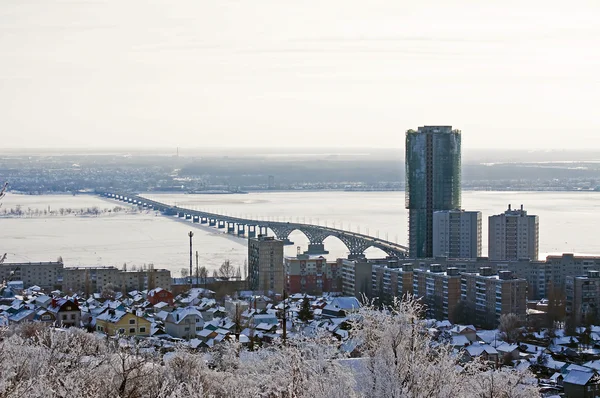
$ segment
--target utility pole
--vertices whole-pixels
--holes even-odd
[[[192,276],[193,278],[192,272],[193,272],[192,268],[193,264],[192,265],[193,258],[192,243],[192,239],[194,235],[194,234],[191,230],[188,234],[190,241],[190,280],[189,278],[190,286],[190,290],[192,287]]]
[[[286,291],[285,284],[284,282],[283,297],[283,323],[282,321],[283,329],[283,335],[282,333],[283,344],[286,345],[287,339],[287,330],[286,324],[287,322],[286,317],[287,319],[286,312]]]
[[[199,260],[199,255],[197,250],[196,253],[196,284],[198,288],[199,286],[199,264],[198,266]]]

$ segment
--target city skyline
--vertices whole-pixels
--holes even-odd
[[[580,0],[568,5],[551,1],[469,3],[457,0],[431,7],[423,3],[378,1],[366,7],[361,3],[334,1],[323,3],[277,4],[262,0],[250,3],[221,2],[217,4],[159,1],[152,4],[104,0],[96,2],[54,2],[5,3],[0,6],[0,65],[3,147],[23,148],[126,147],[229,146],[232,142],[241,147],[401,147],[401,135],[407,128],[423,123],[457,125],[469,136],[467,148],[599,148],[599,126],[594,116],[600,90],[596,71],[600,60],[598,53],[591,51],[600,32],[596,19],[600,6],[597,2]]]

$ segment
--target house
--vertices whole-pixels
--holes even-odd
[[[118,335],[145,337],[150,336],[151,324],[148,320],[133,313],[109,308],[103,313],[96,317],[96,331],[104,333],[108,335]]]
[[[169,291],[159,287],[149,291],[147,295],[147,301],[154,305],[161,303],[166,303],[170,306],[173,306],[174,300],[174,294]]]
[[[360,303],[356,297],[336,297],[328,304],[322,308],[322,315],[332,317],[343,317],[352,312],[356,312],[361,307]]]
[[[495,348],[490,345],[484,344],[473,344],[464,348],[463,360],[470,361],[480,356],[483,360],[494,362],[498,361],[498,352]]]
[[[55,324],[56,320],[56,317],[54,313],[50,311],[45,308],[39,308],[35,314],[34,319],[36,321],[42,322],[50,324]]]
[[[450,331],[453,336],[457,335],[461,335],[466,337],[470,342],[475,342],[477,339],[477,333],[476,328],[472,325],[457,325],[450,329]]]
[[[53,298],[50,304],[47,308],[48,311],[54,314],[56,326],[65,327],[79,327],[81,324],[81,312],[78,301],[77,299],[65,298]]]
[[[22,323],[26,322],[31,321],[33,320],[35,315],[35,311],[30,309],[26,309],[24,308],[8,316],[8,319],[11,324],[16,323]]]
[[[600,377],[594,372],[588,372],[577,370],[572,370],[564,377],[563,384],[565,396],[572,398],[590,398],[600,396]]]
[[[520,355],[519,346],[516,344],[511,344],[504,342],[503,343],[497,346],[496,349],[498,353],[503,359],[507,358],[511,360],[515,360],[519,359]]]
[[[179,308],[168,314],[164,321],[166,333],[173,337],[189,339],[196,337],[196,334],[202,330],[204,325],[204,320],[201,313],[195,307],[186,307],[182,308]]]

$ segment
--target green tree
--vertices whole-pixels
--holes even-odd
[[[307,322],[313,319],[314,314],[312,309],[310,305],[309,298],[305,297],[302,302],[302,306],[298,314],[298,318],[303,322]]]

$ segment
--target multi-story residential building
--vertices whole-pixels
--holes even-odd
[[[570,276],[566,277],[565,289],[566,291],[566,313],[573,316],[577,324],[583,323],[589,320],[597,321],[600,316],[600,271],[594,270],[589,270],[585,276]]]
[[[300,293],[315,294],[319,295],[325,292],[341,292],[341,271],[339,271],[337,262],[328,262],[323,256],[310,256],[306,254],[299,254],[294,257],[285,257],[286,289],[289,294]]]
[[[3,281],[22,281],[25,288],[32,286],[38,286],[43,289],[49,291],[61,288],[63,279],[63,272],[64,266],[62,262],[32,262],[28,263],[6,263],[0,264],[0,283]]]
[[[461,209],[461,134],[459,130],[453,130],[451,126],[425,126],[406,132],[406,207],[409,211],[409,254],[415,258],[427,258],[433,256],[433,211]]]
[[[105,266],[101,267],[65,267],[63,272],[64,276],[62,286],[63,291],[92,293],[95,292],[101,292],[105,285],[110,284],[120,290],[128,291],[135,290],[145,290],[160,287],[167,289],[171,289],[171,276],[170,271],[163,269],[155,269],[124,271],[111,266]]]
[[[248,285],[249,289],[256,291],[283,293],[284,285],[284,272],[283,251],[284,241],[269,237],[260,235],[257,237],[248,239]]]
[[[442,210],[433,212],[433,256],[438,258],[442,256],[457,259],[476,258],[481,256],[481,212],[477,211],[451,210]]]
[[[386,298],[396,297],[400,298],[408,294],[413,294],[413,263],[407,263],[399,264],[397,260],[391,260],[386,264],[374,264],[372,268],[372,294],[379,297]]]
[[[111,266],[87,267],[64,267],[63,262],[41,262],[39,263],[8,263],[0,264],[0,281],[22,281],[24,287],[37,286],[47,291],[58,289],[68,292],[85,292],[92,293],[101,291],[104,285],[108,283],[127,290],[143,290],[158,287],[171,288],[171,276],[170,271],[163,269],[151,269],[132,271],[123,271]]]
[[[413,271],[413,293],[416,297],[421,299],[427,308],[427,313],[428,317],[440,320],[448,319],[453,323],[455,309],[459,302],[461,297],[461,276],[457,268],[450,267],[443,271],[441,264],[433,264],[427,269],[418,268]]]
[[[489,256],[490,260],[507,260],[514,261],[524,259],[534,260],[538,260],[539,234],[538,216],[534,215],[528,215],[527,211],[523,210],[523,206],[518,210],[512,210],[510,204],[507,210],[502,214],[491,216],[489,218],[489,229],[488,240]]]
[[[527,280],[514,277],[511,271],[500,271],[495,275],[491,267],[481,267],[479,273],[462,273],[461,290],[461,299],[466,308],[475,318],[477,324],[495,327],[500,316],[504,314],[512,313],[523,317],[526,315],[527,289]]]

